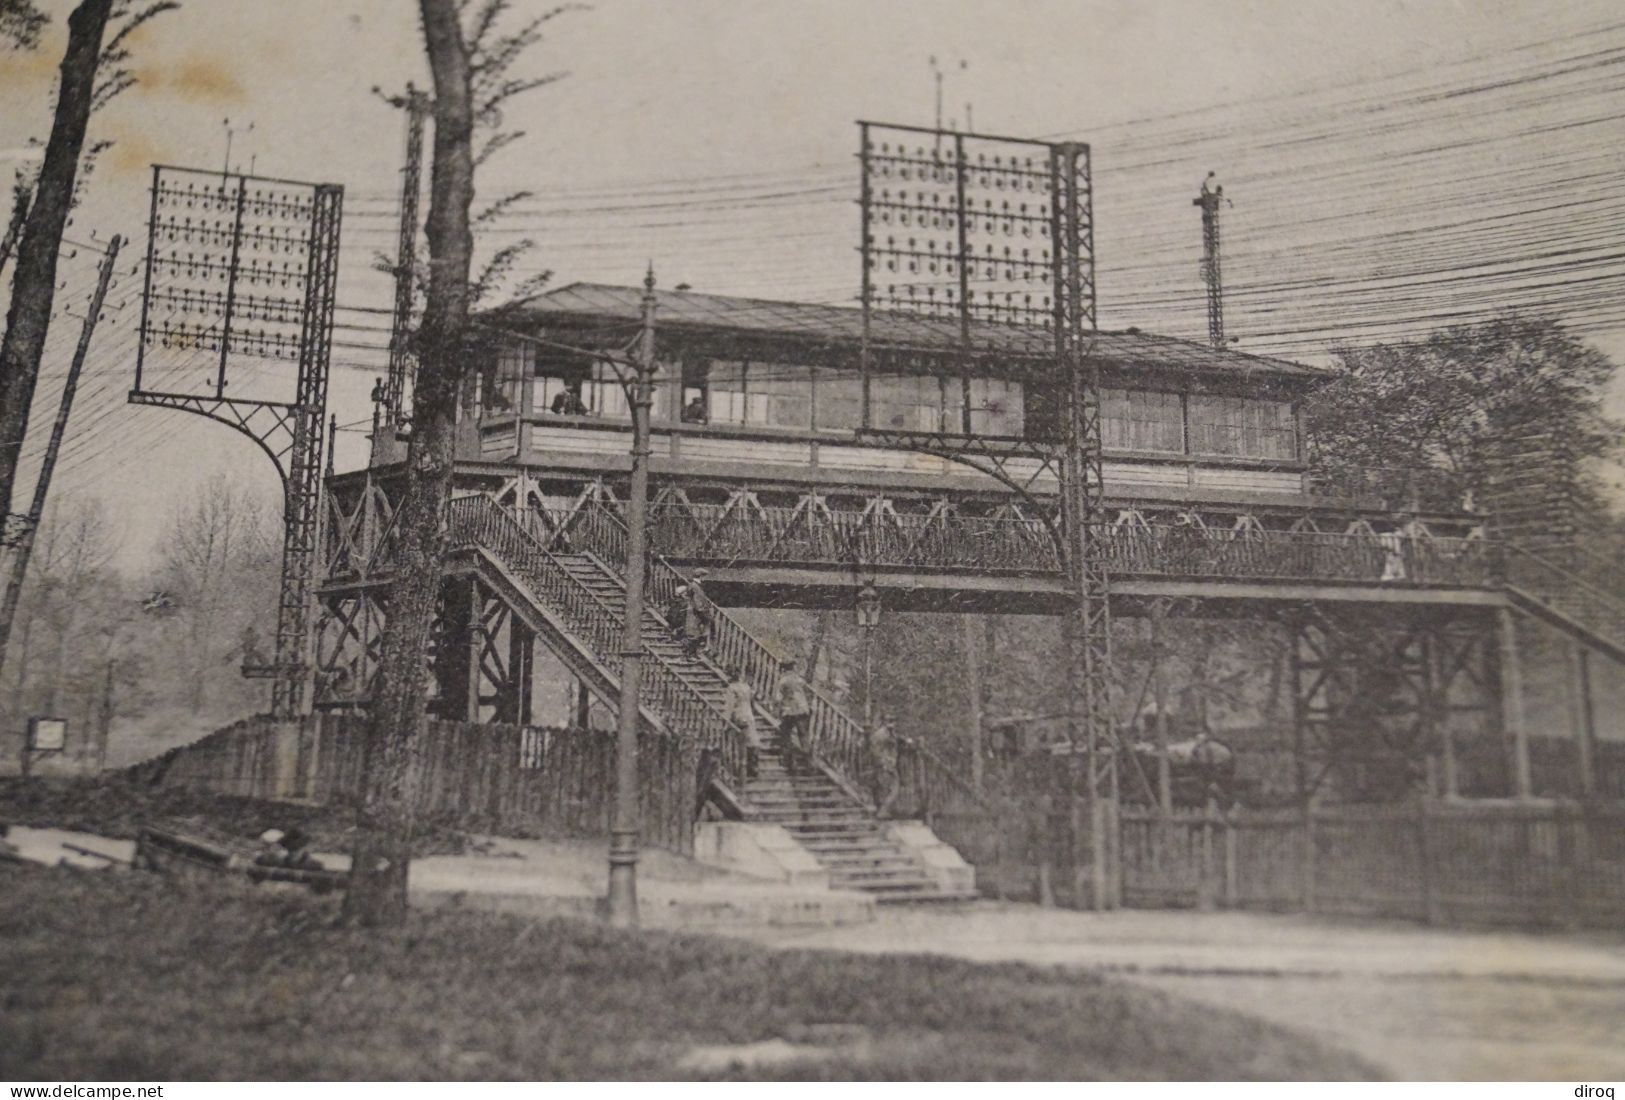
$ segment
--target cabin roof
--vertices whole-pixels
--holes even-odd
[[[857,345],[863,336],[863,313],[859,307],[781,301],[673,290],[655,290],[657,325],[682,329],[732,331],[758,338],[778,337],[829,344]],[[1124,365],[1234,374],[1262,374],[1318,377],[1326,373],[1320,368],[1140,331],[1101,331],[1096,334],[1095,353],[1105,360]],[[493,312],[504,323],[585,322],[593,326],[636,324],[641,318],[641,288],[576,281]],[[960,347],[959,320],[877,312],[871,320],[870,339],[874,347],[948,353]],[[972,342],[990,354],[1023,357],[1048,357],[1052,338],[1045,329],[980,321],[972,324]]]

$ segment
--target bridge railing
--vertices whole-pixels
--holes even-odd
[[[707,653],[722,674],[737,668],[767,713],[773,712],[781,671],[779,658],[724,609],[713,605]],[[866,768],[867,739],[863,728],[822,693],[811,688],[809,734],[815,754],[860,791]],[[567,514],[554,512],[545,518],[550,538],[559,544],[588,550],[619,574],[625,559],[626,529],[621,519],[600,503],[589,503]],[[659,609],[668,606],[685,577],[660,553],[651,553],[646,578],[646,595]]]
[[[621,614],[569,572],[559,560],[510,513],[485,497],[467,497],[453,500],[448,507],[448,548],[483,548],[516,571],[522,581],[563,618],[570,629],[618,677],[623,626]],[[685,674],[661,654],[645,645],[639,699],[667,722],[672,733],[694,739],[703,747],[717,751],[723,775],[736,783],[743,778],[746,750],[743,736]]]
[[[688,504],[662,506],[650,520],[651,541],[661,554],[674,559],[920,569],[996,571],[1029,574],[1058,572],[1056,549],[1047,526],[1038,519],[969,516],[943,513],[929,515]],[[1117,575],[1215,579],[1407,584],[1420,586],[1485,587],[1498,583],[1499,560],[1495,545],[1480,539],[1262,529],[1236,530],[1174,524],[1108,526],[1101,531],[1107,568]]]
[[[1407,584],[1431,587],[1489,587],[1496,583],[1499,561],[1495,546],[1482,539],[1351,534],[1299,531],[1263,531],[1239,532],[1168,525],[1110,529],[1105,538],[1107,569],[1119,575],[1197,577],[1206,579]]]

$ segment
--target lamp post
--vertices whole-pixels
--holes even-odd
[[[606,908],[609,923],[616,927],[635,927],[638,921],[636,882],[641,823],[638,789],[637,742],[643,647],[641,625],[643,612],[646,536],[645,529],[650,453],[650,413],[655,369],[654,278],[652,264],[645,279],[642,301],[642,324],[630,397],[633,437],[627,508],[626,559],[624,565],[626,587],[621,657],[621,691],[618,714]]]
[[[862,631],[862,654],[864,681],[864,728],[866,733],[873,729],[872,674],[872,641],[874,630],[879,624],[881,609],[881,596],[872,583],[865,580],[856,597],[856,611],[857,623]]]

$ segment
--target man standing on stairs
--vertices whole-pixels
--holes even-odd
[[[678,586],[668,620],[680,639],[684,655],[691,659],[697,658],[707,641],[709,632],[710,610],[699,581],[695,579],[688,584]],[[680,621],[673,621],[673,614]]]
[[[787,659],[782,664],[777,690],[777,701],[780,720],[779,735],[781,752],[787,772],[794,777],[802,767],[811,770],[811,746],[807,743],[811,709],[808,684],[799,674],[797,660]]]
[[[900,786],[898,747],[897,739],[890,714],[882,712],[876,726],[869,736],[873,787],[872,791],[877,807],[876,816],[881,819],[888,819],[893,804],[898,797]]]
[[[747,743],[747,779],[754,779],[758,771],[758,737],[755,718],[753,690],[736,664],[728,669],[729,679],[725,699],[726,714],[730,722],[742,731]]]

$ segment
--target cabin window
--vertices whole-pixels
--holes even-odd
[[[855,431],[862,426],[862,378],[858,374],[827,369],[820,369],[815,372],[814,391],[814,415],[816,428],[821,431]]]
[[[584,385],[588,375],[584,370],[561,370],[538,374],[533,393],[535,411],[565,415],[588,415]]]
[[[521,394],[522,383],[526,373],[532,369],[534,354],[529,345],[513,344],[498,349],[494,356],[483,361],[479,370],[477,399],[481,417],[510,415],[517,412]]]
[[[936,376],[912,376],[882,375],[871,378],[871,425],[879,429],[934,433],[963,431],[959,411],[961,404],[958,379],[947,380]],[[950,383],[954,391],[951,399],[946,391]]]
[[[1185,450],[1184,415],[1180,393],[1102,388],[1102,444],[1110,450],[1181,453]]]
[[[1194,394],[1189,397],[1189,416],[1192,453],[1278,460],[1291,460],[1297,457],[1296,425],[1291,403],[1227,396]]]
[[[617,420],[631,420],[626,390],[621,381],[621,375],[614,364],[596,360],[591,366],[587,378],[581,385],[581,396],[588,415]],[[668,416],[668,389],[657,382],[652,388],[651,420],[664,419]],[[631,369],[626,367],[629,382],[631,379]]]
[[[773,427],[805,431],[811,428],[813,385],[812,372],[810,367],[773,363],[750,364],[747,373],[747,387],[750,394],[760,399],[764,419],[758,422]]]
[[[773,363],[742,363],[712,361],[705,384],[706,405],[709,423],[808,430],[812,422],[812,373],[810,367]],[[686,420],[697,421],[698,417],[686,416]]]
[[[1021,384],[1000,379],[972,378],[970,382],[971,410],[971,430],[974,435],[983,436],[1021,437],[1023,433],[1023,410],[1024,402]]]

